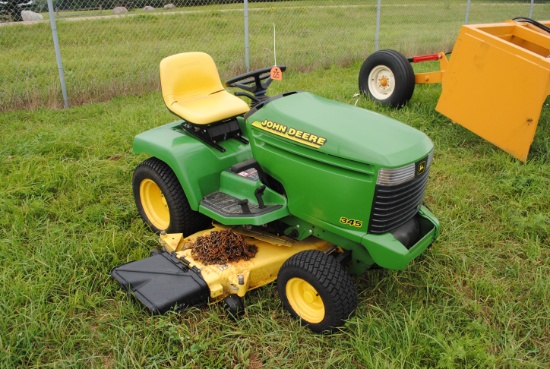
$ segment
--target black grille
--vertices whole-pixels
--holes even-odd
[[[424,194],[427,183],[429,171],[429,167],[424,173],[407,182],[392,186],[377,185],[375,193],[369,226],[369,233],[379,234],[388,232],[403,224],[409,220],[418,212],[419,208],[423,201]]]

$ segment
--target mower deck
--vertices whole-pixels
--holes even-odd
[[[180,310],[188,307],[218,302],[234,295],[242,298],[248,291],[265,285],[275,280],[282,265],[288,258],[301,251],[310,250],[328,251],[335,246],[312,236],[302,241],[296,241],[284,236],[276,236],[257,228],[248,230],[242,227],[234,228],[233,231],[244,236],[247,243],[257,247],[257,253],[253,258],[224,264],[216,264],[206,265],[192,256],[192,246],[197,238],[226,228],[216,225],[214,228],[199,232],[185,239],[182,234],[168,234],[160,236],[160,243],[164,251],[145,259],[131,262],[115,267],[112,271],[112,275],[124,288],[130,292],[154,314],[162,314],[174,308]]]

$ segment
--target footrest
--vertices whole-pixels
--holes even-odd
[[[261,209],[259,206],[249,202],[246,207],[249,212],[244,212],[241,204],[242,200],[223,192],[217,191],[205,196],[201,202],[202,206],[224,216],[235,217],[247,217],[264,215],[265,214],[281,208],[281,205],[269,205]]]

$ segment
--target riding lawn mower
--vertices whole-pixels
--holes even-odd
[[[143,132],[135,137],[133,150],[151,156],[136,167],[133,176],[133,191],[138,211],[145,223],[160,236],[160,247],[150,257],[115,267],[111,275],[154,314],[223,301],[229,313],[236,317],[244,312],[244,296],[248,291],[275,281],[284,308],[315,332],[331,331],[341,326],[357,307],[357,294],[352,275],[360,275],[374,267],[401,270],[433,243],[440,231],[438,221],[423,201],[433,155],[433,144],[426,135],[407,125],[379,114],[354,106],[329,100],[308,92],[292,91],[268,97],[266,91],[273,80],[272,68],[264,68],[229,79],[225,85],[241,89],[233,95],[223,87],[214,60],[203,52],[189,52],[169,56],[161,61],[160,72],[163,98],[168,108],[179,117],[177,121]],[[250,99],[249,106],[240,96]]]

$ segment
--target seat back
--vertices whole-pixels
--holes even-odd
[[[242,100],[226,91],[223,86],[215,63],[211,56],[203,52],[187,52],[170,56],[163,59],[160,64],[160,76],[163,99],[170,110],[190,123],[199,124],[208,124],[242,114],[250,109],[248,105]]]
[[[162,95],[167,106],[170,107],[174,102],[196,98],[224,90],[214,61],[209,54],[201,52],[188,52],[174,55],[164,58],[160,64],[160,75],[162,90]]]

